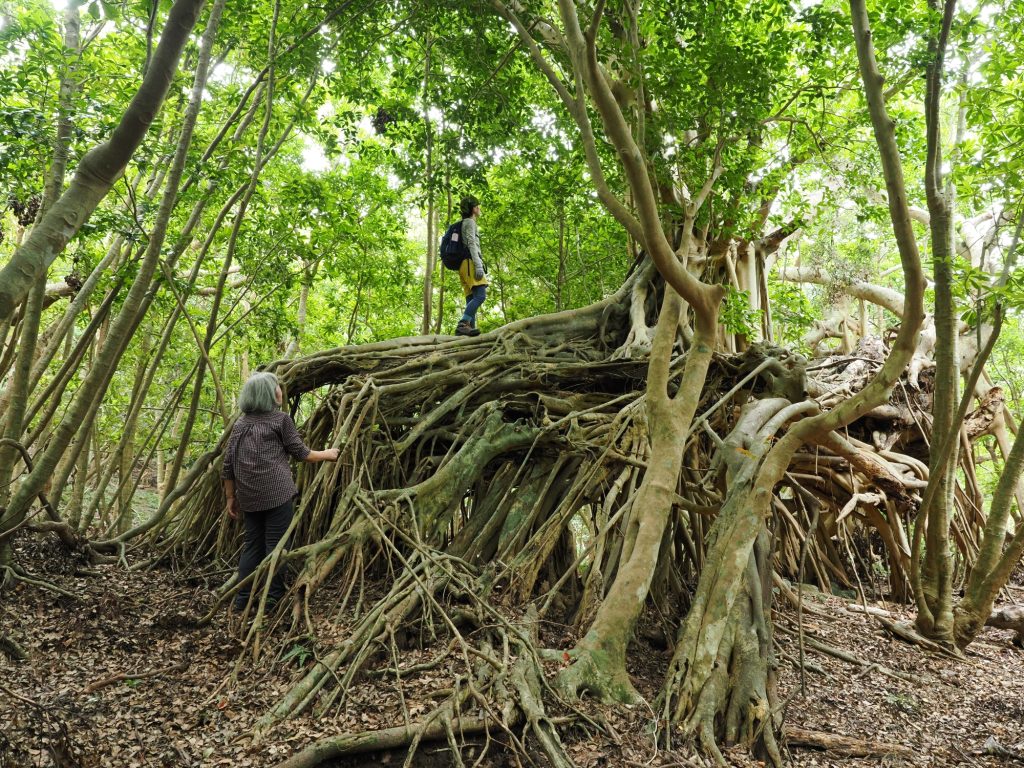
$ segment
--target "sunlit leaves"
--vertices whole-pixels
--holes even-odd
[[[760,324],[761,312],[750,309],[750,292],[738,290],[728,285],[719,318],[726,331],[753,339],[755,327]]]
[[[769,297],[771,302],[773,327],[777,336],[775,341],[795,348],[800,345],[805,334],[820,316],[820,311],[811,301],[801,286],[785,282],[771,280],[768,284]]]

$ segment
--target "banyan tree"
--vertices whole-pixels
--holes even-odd
[[[327,738],[294,755],[284,765],[313,765],[329,756],[442,739],[451,743],[493,728],[559,766],[571,765],[558,726],[575,719],[580,696],[620,705],[644,704],[661,742],[690,738],[721,764],[721,745],[742,743],[773,764],[782,763],[782,713],[776,693],[772,606],[799,603],[799,583],[854,590],[863,577],[882,572],[888,594],[916,605],[919,620],[909,635],[954,653],[977,637],[1023,551],[1018,484],[1024,450],[1001,390],[984,369],[1006,315],[1019,227],[1011,200],[973,218],[958,217],[944,158],[944,92],[956,2],[933,0],[917,34],[925,52],[894,86],[882,78],[864,0],[851,0],[849,9],[817,7],[798,18],[788,4],[724,4],[730,12],[683,2],[551,4],[490,0],[488,35],[506,34],[516,65],[541,74],[581,149],[593,193],[637,248],[619,290],[590,305],[512,322],[473,339],[427,334],[286,357],[271,364],[308,444],[339,448],[339,462],[298,469],[300,495],[288,540],[255,572],[238,665],[273,657],[283,635],[317,645],[318,656],[260,722],[259,739],[287,717],[344,706],[349,688],[363,674],[413,675],[453,657],[458,679],[425,719],[381,732]],[[4,501],[0,545],[20,526],[53,533],[95,559],[119,561],[130,548],[146,565],[233,563],[239,524],[225,515],[220,461],[233,416],[219,442],[185,469],[179,452],[172,471],[181,478],[146,521],[106,536],[81,537],[89,526],[64,522],[48,483],[64,488],[77,457],[65,453],[95,400],[80,397],[34,457],[34,464]],[[795,170],[858,136],[873,141],[865,198],[887,210],[886,235],[899,257],[899,288],[830,273],[828,265],[784,260],[810,216],[778,215]],[[0,311],[15,340],[33,350],[43,292],[34,281],[105,192],[97,177],[119,174],[125,163],[102,147],[83,161],[73,184],[59,199],[46,200],[35,232],[5,269]],[[157,227],[102,354],[114,366],[151,300],[155,273],[169,271],[194,240],[201,207],[171,247]],[[777,337],[768,287],[770,273],[794,284],[828,285],[838,298],[836,314],[820,321],[800,354]],[[673,654],[657,696],[643,698],[627,671],[636,633],[645,620],[657,623]],[[146,78],[150,87],[178,55],[172,33],[194,24],[196,4],[178,0]],[[926,93],[922,136],[898,131],[889,100],[921,81]],[[27,404],[16,396],[5,400],[4,478],[17,466]],[[976,468],[976,440],[994,434],[1003,471],[987,506]],[[953,264],[965,260],[985,295],[969,318],[956,311]],[[267,109],[252,170],[230,202],[244,208],[274,151]],[[198,111],[222,2],[207,21],[191,104]],[[923,206],[909,202],[921,182],[905,178],[904,144],[924,143]],[[859,122],[834,121],[813,111],[821,97],[861,105]],[[269,573],[284,568],[292,574],[287,599],[268,606]],[[402,665],[397,637],[440,655],[419,666]],[[323,622],[344,615],[350,628],[342,637],[320,638]],[[23,389],[32,375],[33,353],[19,357],[13,380]],[[238,224],[228,242],[217,291],[228,285]],[[230,581],[219,592],[208,622],[243,585]],[[110,379],[99,365],[82,386],[102,391]],[[184,152],[170,169],[172,190],[184,178]],[[260,120],[256,103],[231,119]],[[963,583],[963,598],[953,605],[953,582]],[[69,207],[82,215],[61,230]],[[29,514],[43,502],[46,520]]]

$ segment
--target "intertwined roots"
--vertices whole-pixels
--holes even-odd
[[[307,710],[326,711],[345,702],[346,691],[359,674],[408,674],[394,650],[397,630],[437,639],[463,660],[459,683],[430,716],[387,736],[402,743],[480,728],[510,732],[521,717],[556,765],[565,759],[543,702],[560,701],[546,684],[533,619],[507,619],[529,607],[540,618],[586,630],[635,535],[633,504],[650,455],[644,393],[646,362],[614,354],[626,334],[624,314],[610,305],[523,322],[475,339],[415,338],[342,349],[276,365],[310,446],[338,446],[342,454],[337,464],[303,465],[298,471],[299,497],[288,550],[276,552],[253,577],[255,584],[243,658],[263,654],[268,571],[286,566],[296,574],[286,607],[276,613],[290,637],[317,635],[317,622],[341,616],[352,630],[327,651],[260,724],[264,731],[282,719]],[[906,594],[909,563],[907,524],[927,472],[918,452],[927,434],[927,380],[921,388],[898,387],[892,401],[848,428],[844,456],[817,447],[799,450],[772,500],[771,547],[757,581],[767,581],[770,602],[772,571],[846,589],[883,572],[891,592]],[[709,531],[729,493],[724,448],[747,406],[758,398],[812,396],[825,408],[859,390],[879,365],[880,349],[865,346],[852,356],[808,363],[777,348],[761,347],[714,360],[686,445],[683,466],[659,557],[653,567],[649,605],[662,612],[667,638],[677,631],[678,617],[660,607],[686,604],[707,559]],[[172,553],[232,560],[237,546],[236,524],[224,517],[216,456],[179,503],[150,533],[150,542]],[[749,582],[741,621],[725,648],[735,664],[744,648],[765,662],[770,635],[764,610],[755,606]],[[765,712],[734,718],[735,737],[742,740],[768,718]],[[391,587],[385,596],[372,599],[367,577],[386,577]],[[325,582],[339,598],[326,610],[313,610]],[[965,513],[957,524],[976,535],[978,522]],[[731,706],[727,695],[708,706],[726,716]],[[967,562],[972,552],[968,535],[959,540]],[[669,670],[667,701],[680,671]],[[763,692],[763,682],[753,673],[751,689]],[[370,748],[357,739],[344,749]]]

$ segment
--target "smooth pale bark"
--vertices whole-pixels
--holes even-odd
[[[20,442],[22,434],[27,404],[31,366],[35,348],[45,290],[45,276],[41,276],[30,294],[22,324],[22,331],[19,341],[19,353],[10,387],[12,393],[2,436],[15,442]],[[5,532],[18,526],[24,520],[26,509],[5,509],[10,498],[10,489],[16,467],[22,458],[18,450],[11,445],[2,445],[0,449],[0,532]],[[12,557],[10,539],[4,539],[0,544],[0,567],[10,564]]]
[[[7,326],[35,280],[41,277],[120,177],[159,111],[176,71],[181,53],[196,22],[204,0],[176,0],[171,9],[159,43],[138,91],[108,140],[89,151],[81,160],[69,187],[39,221],[28,238],[13,254],[9,263],[0,270],[0,326]]]
[[[926,525],[924,560],[919,573],[915,567],[911,574],[918,611],[917,626],[924,635],[948,645],[953,643],[952,572],[948,530],[953,513],[958,459],[960,422],[955,419],[958,404],[959,362],[957,350],[958,315],[952,291],[954,246],[953,233],[952,189],[943,189],[941,138],[941,94],[946,45],[956,0],[945,0],[942,31],[928,40],[930,57],[926,81],[925,109],[927,154],[925,173],[925,185],[929,212],[935,299],[935,385],[932,408],[933,420],[932,428],[933,442],[948,445],[948,455],[931,452],[929,482],[937,485],[928,508],[920,511],[916,525]],[[938,0],[929,0],[931,10],[938,10]],[[915,551],[920,545],[921,537],[915,534]],[[912,562],[916,566],[921,560],[916,555]]]
[[[893,289],[859,280],[852,280],[843,284],[843,291],[852,297],[870,302],[884,308],[898,316],[903,314],[904,296]],[[785,268],[779,273],[781,278],[786,281],[830,285],[835,283],[836,279],[823,269],[811,266],[795,266]]]
[[[1024,436],[1019,432],[1008,454],[994,494],[986,522],[980,551],[965,587],[964,597],[955,608],[954,638],[957,645],[962,648],[974,640],[984,627],[996,599],[1024,554],[1024,526],[1017,525],[1014,536],[1007,543],[1006,536],[1017,484],[1024,469]]]
[[[210,62],[210,53],[224,0],[218,0],[204,34],[192,92],[166,188],[138,272],[119,312],[106,334],[88,374],[84,378],[66,413],[41,456],[37,455],[35,467],[15,492],[8,511],[13,516],[22,515],[45,484],[53,478],[62,486],[74,466],[76,449],[66,451],[78,429],[89,430],[109,381],[145,311],[153,277],[156,271],[199,110]],[[120,175],[131,154],[124,156],[122,164],[115,168],[110,156],[120,157],[122,137],[120,130],[127,120],[138,132],[134,150],[160,105],[176,69],[181,50],[196,20],[201,4],[198,0],[178,0],[173,7],[162,37],[140,90],[110,142],[91,152],[106,163],[103,167],[111,174],[110,185]],[[81,165],[67,193],[56,203],[51,213],[69,205],[83,169]],[[149,108],[148,121],[133,112]],[[54,478],[55,471],[63,459],[62,475]]]
[[[632,543],[588,631],[571,654],[579,661],[560,678],[560,685],[570,692],[589,690],[605,698],[629,703],[638,699],[625,668],[626,650],[637,620],[645,606],[674,499],[689,429],[699,401],[714,350],[714,325],[699,324],[689,349],[678,390],[674,398],[668,395],[669,366],[682,306],[681,298],[671,287],[667,287],[659,318],[649,366],[646,396],[651,453],[641,486],[634,501],[628,540]]]
[[[864,0],[850,0],[859,64],[888,193],[890,217],[901,260],[906,288],[901,326],[890,353],[879,371],[863,390],[827,413],[798,421],[767,453],[751,484],[741,483],[730,493],[710,535],[712,540],[690,612],[680,631],[680,640],[670,668],[672,672],[663,693],[666,711],[672,719],[683,722],[688,731],[700,734],[707,745],[709,735],[716,730],[715,713],[730,707],[731,686],[723,685],[716,676],[716,662],[734,630],[729,620],[735,603],[740,598],[746,566],[765,520],[771,513],[773,493],[799,447],[808,442],[836,443],[842,441],[833,431],[857,419],[887,400],[913,355],[924,316],[923,300],[925,281],[910,216],[894,125],[886,112],[881,77],[876,64]],[[772,435],[792,414],[783,411],[761,431]],[[760,674],[767,675],[767,665],[761,665]]]

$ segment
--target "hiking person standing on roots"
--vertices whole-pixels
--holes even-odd
[[[242,514],[244,525],[244,544],[240,558],[238,579],[243,582],[277,546],[286,533],[292,519],[293,498],[297,493],[288,458],[306,462],[338,461],[339,449],[311,450],[305,446],[290,415],[280,410],[284,395],[276,375],[259,371],[248,378],[239,394],[238,405],[243,414],[234,424],[225,449],[222,476],[227,503],[227,515],[235,520]],[[276,602],[285,592],[281,571],[272,575],[267,602]],[[243,610],[250,600],[251,585],[247,585],[236,595],[233,606],[237,610]]]
[[[456,328],[455,335],[476,336],[481,333],[476,326],[476,313],[486,299],[488,283],[485,266],[482,260],[477,222],[480,212],[480,203],[474,196],[463,197],[460,203],[460,212],[463,218],[461,224],[461,232],[463,243],[469,254],[459,265],[459,277],[467,302],[465,311]]]

